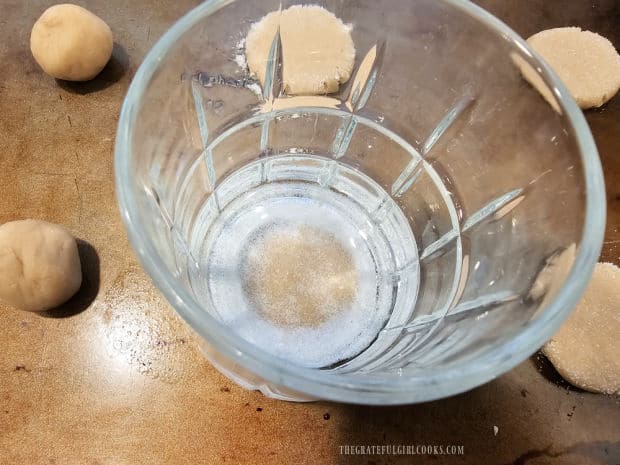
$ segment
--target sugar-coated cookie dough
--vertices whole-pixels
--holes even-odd
[[[611,394],[620,392],[620,269],[611,263],[597,263],[592,278],[581,300],[569,318],[543,349],[544,354],[548,357],[562,377],[574,385],[589,391]]]
[[[561,79],[579,106],[583,109],[601,106],[615,95],[620,87],[620,57],[609,40],[595,33],[588,31],[583,31],[578,27],[565,27],[541,31],[527,39],[528,44],[544,58]],[[547,87],[531,67],[523,67],[522,72],[524,76],[548,101],[552,98]]]
[[[350,33],[350,27],[346,25],[332,13],[319,6],[314,5],[304,6],[297,5],[284,10],[270,13],[252,26],[246,38],[246,60],[251,71],[264,83],[268,56],[275,35],[279,25],[282,48],[283,69],[282,74],[284,90],[287,94],[303,95],[313,95],[337,92],[340,84],[345,82],[351,77],[355,56],[355,49]]]
[[[44,311],[56,307],[65,302],[78,291],[81,285],[82,277],[79,255],[75,239],[64,227],[39,220],[19,220],[0,225],[0,301],[20,309],[30,311]]]
[[[36,61],[46,73],[58,79],[73,81],[85,81],[94,78],[104,67],[110,58],[113,47],[112,33],[108,25],[101,19],[89,11],[79,6],[71,4],[60,4],[48,8],[35,23],[32,29],[30,40],[31,51]]]

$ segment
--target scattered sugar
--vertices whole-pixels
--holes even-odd
[[[262,98],[262,89],[260,85],[256,82],[251,82],[253,83],[247,83],[245,87],[255,93],[258,97]]]
[[[245,75],[249,75],[249,70],[246,58],[245,51],[245,42],[246,40],[244,36],[236,43],[235,47],[235,51],[234,60],[237,65],[240,69]],[[252,79],[247,79],[244,87],[250,90],[260,98],[262,98],[262,89],[259,83]]]
[[[212,228],[209,237],[205,239],[211,251],[208,260],[208,295],[222,322],[251,344],[293,364],[309,367],[324,367],[356,355],[368,347],[385,324],[391,309],[393,284],[377,272],[376,257],[383,257],[386,244],[381,242],[372,235],[361,235],[363,217],[355,214],[345,215],[325,197],[330,192],[317,188],[320,199],[292,195],[288,185],[272,184],[252,197],[252,206],[242,201],[243,211],[238,210],[234,201],[220,224]]]
[[[356,292],[358,278],[351,255],[338,241],[334,235],[309,226],[295,229],[271,231],[261,235],[249,254],[243,277],[244,287],[252,302],[263,317],[278,325],[293,327],[317,326],[335,315],[353,302]]]
[[[236,63],[243,71],[247,71],[248,67],[245,55],[245,38],[241,38],[239,42],[235,45],[235,55],[234,59]]]

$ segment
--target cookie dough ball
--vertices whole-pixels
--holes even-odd
[[[61,226],[37,220],[23,220],[6,223],[0,226],[0,300],[12,306],[29,311],[44,311],[56,307],[65,302],[78,291],[81,285],[82,277],[80,262],[76,241],[68,231]]]
[[[279,25],[282,48],[282,75],[284,90],[287,94],[306,95],[313,95],[337,92],[340,84],[345,82],[351,77],[355,56],[355,49],[350,33],[350,28],[332,13],[319,6],[303,6],[297,5],[284,10],[270,13],[252,26],[246,38],[246,60],[250,69],[264,85],[269,52]]]
[[[543,352],[552,363],[562,377],[572,384],[589,391],[611,394],[620,393],[620,269],[611,263],[597,263],[592,278],[581,300],[569,318],[560,329],[544,347]]]
[[[584,109],[601,106],[613,97],[620,88],[620,57],[609,40],[595,33],[588,31],[583,31],[578,27],[565,27],[541,31],[527,39],[528,44],[545,59],[562,80],[580,108]],[[547,89],[533,69],[522,69],[524,77],[548,100],[551,98]]]
[[[94,78],[104,67],[111,56],[113,45],[112,33],[108,25],[98,17],[89,11],[79,6],[71,4],[60,4],[48,8],[35,23],[31,32],[30,43],[32,54],[37,62],[45,72],[55,78],[71,81],[85,81]]]

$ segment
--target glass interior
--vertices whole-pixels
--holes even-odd
[[[140,255],[156,255],[160,276],[192,300],[194,319],[208,315],[230,331],[230,337],[257,347],[279,371],[290,365],[332,376],[347,375],[349,385],[380,379],[383,387],[395,380],[462,368],[515,337],[539,317],[560,288],[536,279],[563,250],[581,249],[589,192],[584,159],[598,167],[596,151],[584,155],[575,125],[564,104],[551,105],[523,80],[515,63],[520,59],[538,69],[537,62],[519,42],[484,22],[484,15],[458,3],[421,0],[402,2],[321,1],[321,5],[351,26],[356,52],[354,76],[337,93],[315,102],[280,94],[278,75],[281,71],[277,36],[267,68],[276,83],[266,90],[239,65],[242,42],[252,24],[267,13],[299,2],[260,1],[209,4],[154,50],[147,60],[150,71],[137,74],[138,101],[129,101],[117,151],[117,175],[122,183],[121,204],[131,229],[139,225],[140,235],[132,240]],[[356,295],[345,317],[301,332],[248,317],[250,304],[239,277],[258,230],[269,225],[307,225],[324,230],[346,244],[359,268]],[[555,280],[564,283],[576,254],[554,270]],[[278,384],[291,385],[286,379],[267,376],[263,391],[274,395]],[[234,378],[236,359],[229,357],[217,362]],[[402,398],[422,400],[435,397],[430,388]],[[436,390],[440,396],[467,388],[456,379],[450,388]],[[581,280],[585,283],[596,253],[590,253]],[[320,397],[339,397],[309,387],[305,393]],[[531,345],[516,349],[522,359],[537,348]],[[592,237],[589,247],[600,248],[600,237]],[[250,373],[264,375],[256,364]],[[136,241],[149,243],[146,253]],[[215,359],[219,349],[206,351]]]

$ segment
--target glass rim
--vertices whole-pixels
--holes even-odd
[[[601,250],[604,235],[606,202],[602,170],[596,146],[584,116],[558,77],[518,34],[501,21],[480,7],[466,0],[440,0],[467,14],[508,42],[532,63],[539,74],[552,91],[562,111],[572,126],[583,165],[586,194],[586,210],[581,239],[573,265],[558,294],[538,315],[535,320],[528,322],[521,331],[506,341],[496,341],[474,358],[459,366],[429,369],[400,377],[363,377],[295,366],[266,352],[243,339],[203,310],[201,305],[183,288],[175,285],[175,280],[157,254],[153,241],[149,238],[137,216],[138,207],[132,188],[132,178],[130,174],[132,129],[143,95],[160,62],[183,34],[202,19],[236,0],[209,0],[188,12],[165,33],[148,53],[135,74],[124,101],[118,124],[114,158],[116,191],[122,218],[131,244],[142,266],[178,314],[217,351],[245,369],[268,381],[307,395],[329,400],[367,404],[401,404],[433,400],[468,390],[501,375],[526,359],[548,340],[568,316],[586,287]]]

